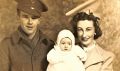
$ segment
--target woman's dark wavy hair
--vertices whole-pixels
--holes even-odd
[[[95,34],[94,39],[96,39],[102,35],[102,32],[99,26],[99,24],[98,20],[100,20],[100,18],[93,15],[93,13],[90,13],[88,14],[84,12],[79,12],[81,13],[76,13],[78,14],[74,15],[71,21],[71,23],[73,30],[73,34],[74,34],[76,38],[78,38],[77,29],[77,25],[78,21],[83,20],[89,20],[93,21],[93,24],[95,28],[95,30],[96,36]]]

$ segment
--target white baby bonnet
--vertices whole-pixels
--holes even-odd
[[[65,30],[60,31],[57,38],[56,44],[59,45],[61,40],[62,39],[66,37],[70,38],[72,41],[72,45],[75,45],[75,38],[73,34],[70,30],[64,29]]]
[[[75,45],[75,38],[73,34],[70,30],[65,29],[61,31],[58,33],[58,35],[55,46],[53,47],[57,50],[60,51],[60,47],[59,46],[61,39],[65,38],[66,37],[70,38],[72,41],[72,47],[76,46]]]

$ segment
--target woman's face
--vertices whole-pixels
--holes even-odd
[[[93,25],[93,21],[87,20],[80,20],[79,22],[78,20],[77,26],[77,30],[79,41],[80,41],[82,45],[86,47],[91,45],[93,43],[94,39],[95,27]]]

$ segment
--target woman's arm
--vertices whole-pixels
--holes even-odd
[[[109,53],[109,55],[105,57],[105,60],[102,65],[101,71],[113,71],[113,61],[115,57],[116,56],[112,53]]]

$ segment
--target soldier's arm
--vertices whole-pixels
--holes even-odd
[[[9,54],[7,44],[8,46],[7,42],[3,41],[0,43],[0,71],[9,71],[10,62],[9,58]]]

